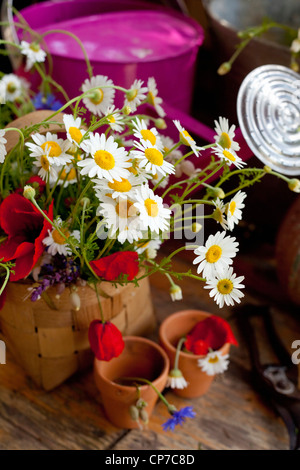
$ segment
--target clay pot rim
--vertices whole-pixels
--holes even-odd
[[[123,338],[124,342],[131,341],[147,344],[157,350],[163,358],[164,362],[163,368],[160,374],[151,382],[155,385],[157,382],[163,375],[168,374],[169,370],[169,359],[166,353],[162,347],[158,344],[151,340],[150,339],[138,336],[124,336]],[[101,377],[103,381],[110,385],[112,385],[125,391],[131,391],[136,387],[132,386],[120,385],[115,382],[108,379],[101,374]],[[95,358],[94,362],[95,368],[96,373],[99,375],[98,365],[103,362]],[[141,391],[145,391],[151,385],[146,384],[139,386]],[[118,356],[119,357],[122,355]]]
[[[174,313],[168,316],[161,324],[159,330],[159,337],[164,339],[164,341],[172,351],[174,353],[176,353],[176,349],[169,341],[166,336],[165,331],[169,322],[174,320],[174,317],[179,317],[191,314],[195,314],[200,313],[208,317],[214,314],[205,311],[190,309],[188,310],[182,310]],[[190,358],[201,359],[207,357],[204,355],[197,355],[193,353],[187,353],[182,351],[178,354],[184,358]],[[222,347],[214,351],[220,352],[224,355],[226,352],[227,346],[230,346],[230,343],[225,343]]]

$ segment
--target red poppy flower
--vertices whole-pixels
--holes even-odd
[[[133,280],[137,274],[139,269],[138,260],[138,256],[137,252],[127,251],[123,252],[117,252],[113,254],[95,261],[91,261],[91,266],[95,272],[99,277],[102,277],[108,281],[112,281],[117,279],[121,274],[128,274],[128,280]]]
[[[238,344],[236,339],[234,336],[230,326],[226,320],[218,316],[211,315],[202,321],[198,322],[188,335],[185,344],[186,349],[196,354],[207,354],[210,348],[213,350],[219,350],[226,342],[237,346]]]
[[[123,338],[121,333],[115,325],[110,322],[103,322],[99,320],[95,320],[90,323],[88,334],[88,336],[91,348],[95,356],[99,360],[108,361],[115,357],[118,357],[122,352],[124,348],[124,343]]]
[[[4,262],[9,261],[14,261],[15,265],[14,269],[15,273],[10,276],[10,281],[16,281],[25,278],[30,272],[42,254],[45,248],[42,242],[51,226],[33,204],[29,200],[18,194],[14,193],[5,198],[0,207],[0,226],[8,236],[7,240],[0,246],[0,259],[2,258]],[[53,221],[53,200],[48,213],[44,212]]]

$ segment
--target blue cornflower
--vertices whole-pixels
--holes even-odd
[[[197,415],[196,414],[191,406],[189,406],[181,409],[177,411],[172,412],[172,417],[169,419],[164,423],[162,425],[164,431],[168,431],[169,430],[174,431],[176,425],[181,425],[185,422],[186,418],[193,418]]]
[[[43,93],[39,92],[40,93],[36,94],[32,101],[34,106],[37,110],[40,109],[49,109],[55,111],[56,111],[62,107],[62,103],[58,100],[56,98],[53,94],[50,94],[50,93],[45,96]]]

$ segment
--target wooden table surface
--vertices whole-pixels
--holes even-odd
[[[239,449],[247,450],[256,449],[288,449],[289,443],[287,431],[282,421],[254,389],[251,374],[251,367],[246,346],[237,327],[236,312],[229,308],[219,309],[199,283],[186,278],[181,282],[184,297],[181,302],[170,302],[168,282],[164,276],[154,275],[151,282],[153,297],[158,324],[170,313],[184,309],[198,309],[221,315],[229,321],[239,341],[239,347],[231,347],[231,361],[228,371],[215,379],[209,392],[205,396],[190,400],[183,399],[175,396],[171,391],[167,391],[167,398],[178,407],[192,405],[197,413],[196,417],[187,424],[177,428],[176,432],[163,432],[161,425],[168,417],[166,409],[162,403],[157,404],[147,429],[143,430],[124,430],[115,428],[106,419],[102,408],[100,395],[95,386],[91,370],[83,374],[75,376],[51,392],[39,390],[7,353],[7,365],[0,365],[0,449],[81,449],[137,450],[142,449],[158,450]],[[274,281],[265,276],[259,284],[264,293],[254,292],[251,287],[253,279],[258,282],[251,262],[252,269],[248,269],[250,284],[244,302],[252,302],[258,304],[267,301],[272,305],[278,305],[272,310],[277,328],[288,348],[294,339],[300,338],[300,327],[296,316],[291,315],[289,308],[278,307],[281,301],[271,294]],[[188,253],[175,262],[175,269],[182,271],[190,268],[190,257]],[[263,360],[269,361],[263,337],[260,338]],[[245,260],[240,261],[243,270],[249,265]],[[157,339],[157,330],[151,337]],[[256,332],[261,332],[259,323]]]

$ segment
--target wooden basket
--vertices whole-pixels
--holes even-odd
[[[81,300],[81,307],[79,311],[72,310],[69,296],[71,291],[67,288],[57,300],[55,287],[47,289],[47,293],[56,306],[57,310],[50,308],[43,299],[33,302],[28,298],[30,283],[8,283],[6,302],[0,313],[0,325],[8,347],[15,358],[23,367],[37,385],[47,390],[51,390],[76,372],[84,370],[92,364],[93,357],[88,340],[88,328],[91,321],[95,319],[100,319],[99,307],[95,291],[90,286],[79,287],[77,291]],[[101,282],[101,288],[104,293],[101,297],[101,303],[106,321],[110,320],[126,335],[143,335],[149,333],[155,326],[155,322],[148,277],[139,282],[139,288],[131,284],[116,287],[108,282]]]

